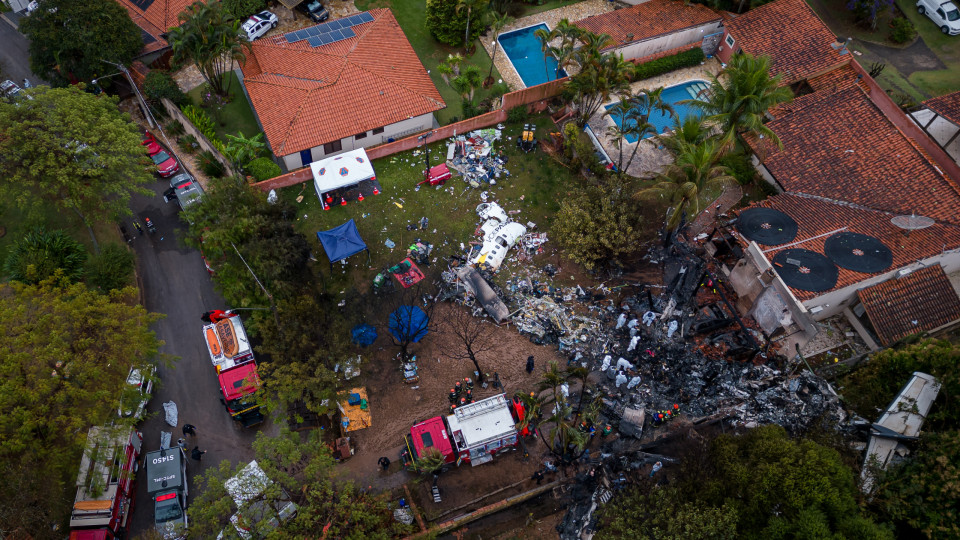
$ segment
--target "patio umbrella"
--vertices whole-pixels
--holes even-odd
[[[426,314],[419,306],[403,305],[389,315],[389,319],[388,328],[391,334],[400,342],[410,342],[415,343],[421,340],[428,332],[429,319]]]

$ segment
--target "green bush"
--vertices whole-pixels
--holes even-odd
[[[199,147],[199,144],[195,136],[191,134],[186,134],[178,139],[178,141],[182,149],[187,152],[192,154],[196,152]]]
[[[480,114],[481,112],[475,104],[471,100],[467,99],[463,99],[462,101],[463,119],[465,120],[476,116]]]
[[[509,123],[516,123],[525,122],[528,118],[528,113],[526,105],[522,105],[511,108],[508,112],[507,119]]]
[[[725,156],[719,160],[719,165],[726,167],[729,171],[729,174],[736,178],[737,182],[741,185],[749,185],[753,183],[757,177],[757,171],[746,154],[742,153],[732,153]]]
[[[94,256],[88,261],[86,273],[86,281],[88,286],[95,287],[104,292],[117,289],[121,289],[131,284],[134,267],[134,253],[121,244],[110,243],[105,245],[100,253]]]
[[[912,21],[904,17],[900,17],[893,20],[892,24],[893,28],[891,35],[891,40],[894,42],[899,44],[906,43],[914,39],[917,33]]]
[[[442,43],[453,46],[463,46],[467,22],[467,9],[462,9],[457,13],[458,0],[426,0],[426,27],[433,37]],[[484,27],[479,7],[472,10],[470,21],[470,40],[471,44],[481,33]]]
[[[222,0],[223,8],[236,19],[243,20],[252,15],[266,8],[264,0]]]
[[[204,110],[191,104],[182,107],[181,109],[190,122],[215,146],[217,146],[216,141],[218,141],[216,134],[215,126],[214,122]]]
[[[698,65],[706,59],[703,50],[698,46],[689,50],[669,56],[662,57],[651,61],[636,65],[633,71],[633,81],[641,80],[660,75],[679,69]]]
[[[255,177],[258,181],[262,181],[270,179],[280,175],[282,172],[281,168],[269,158],[265,157],[261,157],[253,160],[246,166],[246,170],[251,176]]]
[[[199,154],[199,165],[202,172],[207,176],[211,178],[222,177],[225,172],[225,166],[209,151],[204,151]]]
[[[185,133],[185,129],[182,123],[176,120],[171,120],[165,127],[167,134],[174,137],[178,137]]]
[[[25,234],[12,248],[5,263],[4,270],[10,279],[29,284],[37,283],[51,277],[59,270],[71,281],[78,281],[83,275],[87,252],[83,245],[60,230],[47,231],[41,227]]]
[[[160,70],[152,70],[147,74],[144,85],[144,92],[148,98],[154,101],[159,101],[163,98],[167,98],[177,106],[181,106],[187,103],[188,99],[185,93],[183,93],[169,72]]]

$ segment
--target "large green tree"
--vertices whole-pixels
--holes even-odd
[[[458,9],[459,0],[426,0],[426,28],[437,41],[452,46],[458,46],[463,43],[465,34],[468,44],[478,37],[483,29],[481,25],[471,25],[469,34],[466,34],[468,23],[468,11],[464,9]]]
[[[171,28],[168,33],[168,41],[172,47],[174,63],[193,63],[214,92],[225,97],[229,92],[229,80],[224,85],[224,76],[235,68],[236,63],[244,61],[250,49],[250,43],[240,29],[241,21],[237,19],[219,2],[204,3],[199,1],[194,3],[178,16],[180,26]]]
[[[88,82],[95,78],[115,73],[117,68],[103,61],[127,65],[134,59],[143,47],[141,32],[122,5],[112,0],[42,0],[42,7],[21,21],[19,28],[30,40],[29,48],[31,71],[40,75],[56,86],[64,86],[77,80]]]
[[[200,482],[200,495],[193,500],[188,511],[190,518],[189,538],[212,538],[222,531],[225,538],[239,538],[229,519],[238,509],[245,517],[270,513],[263,508],[282,506],[284,501],[292,501],[299,506],[296,516],[272,525],[265,520],[249,519],[244,521],[251,538],[299,538],[303,537],[383,539],[393,538],[412,532],[412,528],[394,520],[386,498],[361,492],[350,483],[337,480],[328,448],[320,438],[320,431],[313,431],[305,437],[283,428],[278,436],[269,437],[259,432],[254,448],[257,463],[270,481],[260,494],[247,500],[239,510],[224,486],[226,480],[235,476],[245,463],[234,467],[224,460],[219,467],[209,469]]]
[[[791,101],[793,97],[792,91],[786,86],[781,86],[783,75],[770,76],[770,60],[768,56],[755,57],[749,54],[736,54],[718,76],[711,75],[710,88],[705,99],[692,99],[684,102],[702,109],[707,114],[707,119],[719,125],[723,133],[725,143],[732,145],[740,134],[751,133],[765,137],[777,146],[781,144],[777,135],[765,125],[766,113],[773,107]]]
[[[597,535],[598,540],[614,539],[633,540],[733,540],[737,538],[737,512],[726,504],[716,507],[697,501],[684,501],[678,490],[674,488],[653,489],[648,493],[634,487],[613,502],[611,507],[603,511],[604,517]]]
[[[34,284],[49,279],[58,271],[70,281],[79,281],[83,275],[87,254],[83,245],[60,230],[47,231],[41,227],[29,232],[16,242],[4,265],[4,271],[11,279],[30,284]]]
[[[96,249],[97,240],[93,230],[94,224],[113,220],[122,215],[129,215],[129,200],[132,193],[151,194],[141,186],[152,180],[149,164],[136,129],[127,115],[118,111],[116,98],[92,95],[74,87],[59,89],[40,87],[29,91],[32,98],[15,104],[0,103],[0,196],[13,200],[22,208],[43,204],[54,204],[65,211],[75,213],[85,224]]]
[[[84,285],[50,280],[35,286],[14,282],[0,286],[0,409],[0,474],[5,480],[0,485],[0,496],[3,500],[0,521],[5,533],[15,530],[40,534],[63,520],[69,511],[71,501],[64,498],[64,489],[75,482],[82,448],[89,428],[115,418],[121,389],[131,364],[151,361],[160,344],[148,326],[158,318],[135,304],[136,292],[130,288],[105,295],[92,291]]]
[[[629,91],[630,79],[633,69],[633,64],[624,60],[621,54],[608,52],[603,54],[601,50],[609,44],[611,39],[609,35],[586,32],[579,36],[580,46],[573,53],[573,60],[579,68],[578,72],[567,80],[564,90],[564,96],[574,104],[577,125],[581,127],[586,126],[591,117],[598,112],[601,106],[613,96],[624,94]]]

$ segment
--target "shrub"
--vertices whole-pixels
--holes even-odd
[[[633,71],[633,81],[640,80],[660,75],[682,68],[695,66],[700,64],[705,58],[703,51],[700,47],[695,47],[689,50],[669,56],[662,57],[651,61],[636,65]]]
[[[199,144],[195,136],[191,134],[186,134],[181,137],[178,140],[183,150],[189,153],[194,154],[199,147]]]
[[[223,176],[225,172],[225,166],[218,160],[214,154],[209,151],[204,151],[199,154],[199,165],[202,172],[209,177],[213,178]]]
[[[262,181],[270,179],[280,175],[282,171],[280,167],[268,157],[262,157],[253,160],[246,166],[246,170],[251,176],[255,177],[258,181]]]
[[[914,39],[917,33],[914,24],[909,19],[902,17],[892,20],[893,30],[891,34],[891,40],[894,42],[899,44],[906,43]]]
[[[753,183],[757,176],[756,170],[747,155],[743,153],[732,153],[725,156],[719,160],[719,165],[726,167],[729,171],[730,175],[736,178],[737,182],[741,185],[749,185]]]
[[[527,107],[524,105],[511,108],[508,112],[507,118],[508,122],[513,123],[518,123],[523,122],[527,120],[529,115],[528,114]]]
[[[442,43],[453,46],[463,46],[464,35],[466,31],[467,19],[467,9],[462,9],[457,13],[458,0],[426,0],[426,27],[433,37]],[[480,9],[474,8],[471,14],[470,27],[471,34],[469,39],[471,43],[477,39],[484,27],[481,16]]]
[[[477,107],[471,100],[467,99],[463,99],[462,102],[463,118],[468,119],[477,116],[481,111]]]
[[[86,280],[88,286],[95,287],[104,292],[122,288],[131,284],[134,267],[134,253],[121,244],[110,243],[104,246],[101,252],[90,259],[87,265]]]
[[[148,98],[154,101],[159,101],[163,98],[167,98],[177,106],[181,106],[187,103],[188,99],[186,95],[179,87],[169,72],[160,70],[152,70],[147,74],[144,85],[144,92]]]
[[[177,137],[185,133],[185,129],[182,123],[176,120],[172,120],[164,128],[170,136]]]
[[[4,270],[10,279],[29,284],[37,283],[52,276],[59,270],[71,281],[77,281],[82,277],[87,254],[83,245],[60,230],[49,232],[42,228],[38,228],[24,235],[13,247],[6,260]]]
[[[265,4],[264,0],[222,0],[222,4],[225,10],[235,18],[242,21],[251,15],[265,9]]]

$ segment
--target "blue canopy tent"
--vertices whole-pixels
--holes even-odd
[[[352,338],[352,342],[363,347],[366,347],[370,345],[377,339],[378,335],[377,331],[373,326],[366,324],[361,324],[354,327],[351,332]]]
[[[429,319],[426,314],[419,306],[403,305],[389,315],[389,319],[388,328],[391,334],[401,343],[406,342],[416,343],[428,334]]]
[[[367,252],[369,265],[370,256],[369,250],[361,238],[358,231],[354,220],[350,219],[348,222],[327,231],[323,231],[317,232],[317,236],[323,247],[330,261],[331,269],[334,263],[345,259],[363,251]]]

